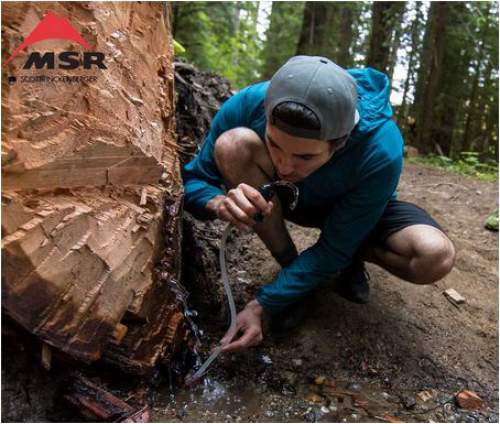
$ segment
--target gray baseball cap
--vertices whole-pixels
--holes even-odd
[[[275,73],[270,82],[265,101],[266,120],[289,134],[300,137],[324,140],[329,140],[342,137],[350,133],[359,120],[359,114],[356,107],[358,97],[355,80],[342,68],[327,58],[318,56],[296,56],[291,58]],[[272,112],[277,105],[288,101],[295,102],[303,105],[310,109],[318,116],[321,126],[320,130],[312,130],[297,128],[272,117]]]

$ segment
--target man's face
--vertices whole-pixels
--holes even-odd
[[[305,178],[318,169],[330,159],[335,150],[333,146],[330,142],[293,136],[268,123],[266,129],[266,144],[278,178],[292,182],[297,182]]]

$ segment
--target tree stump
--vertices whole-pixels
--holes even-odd
[[[65,19],[95,51],[104,53],[106,69],[22,69],[30,52],[87,51],[73,40],[53,39],[38,42],[21,51],[2,70],[2,104],[3,118],[2,175],[3,179],[2,208],[3,311],[46,343],[82,361],[91,362],[103,357],[127,371],[144,374],[181,347],[186,334],[183,314],[169,288],[170,283],[179,281],[182,202],[182,187],[175,134],[175,105],[173,79],[173,54],[168,7],[161,3],[79,3],[69,2],[2,4],[3,57],[7,58],[38,25],[42,27],[49,11],[60,20]],[[89,78],[82,82],[25,82],[56,74],[69,77],[81,75]],[[16,75],[17,82],[9,84],[8,76]]]

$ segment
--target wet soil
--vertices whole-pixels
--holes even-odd
[[[273,336],[266,328],[264,343],[245,352],[221,355],[212,367],[205,382],[190,390],[159,387],[153,413],[153,421],[220,422],[257,422],[342,421],[353,422],[394,421],[395,417],[402,421],[498,422],[498,234],[483,228],[485,218],[498,204],[498,184],[483,182],[421,165],[407,164],[398,190],[400,199],[414,202],[429,211],[449,235],[458,250],[454,270],[441,281],[429,286],[417,286],[400,280],[374,265],[369,265],[371,296],[369,305],[354,305],[325,289],[317,295],[311,315],[300,328],[282,337]],[[231,279],[237,304],[242,305],[251,298],[258,285],[272,281],[279,268],[258,238],[250,234],[243,234],[238,249],[229,252]],[[224,327],[211,325],[211,316],[201,313],[196,320],[205,333],[203,340],[205,356],[224,332]],[[473,390],[485,401],[484,408],[475,412],[462,410],[455,405],[454,396],[461,389]],[[291,235],[301,251],[316,241],[318,231],[290,225]],[[442,293],[452,287],[466,298],[465,304],[453,305]],[[313,383],[317,376],[325,376],[336,382],[337,388],[323,393],[323,386]]]

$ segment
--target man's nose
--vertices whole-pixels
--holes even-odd
[[[292,173],[294,168],[292,161],[292,158],[282,154],[278,156],[278,170],[280,174],[285,175]]]

